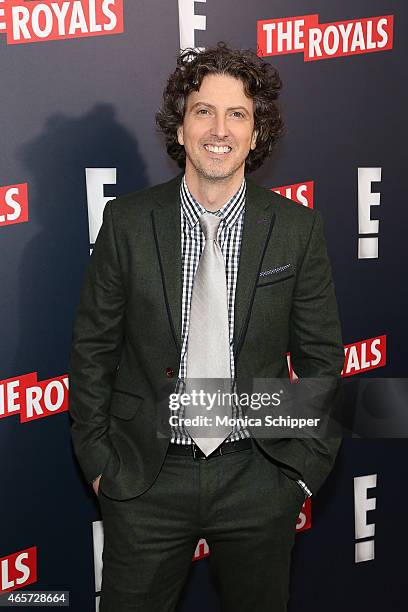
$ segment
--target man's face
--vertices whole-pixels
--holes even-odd
[[[187,98],[185,113],[183,123],[178,129],[178,141],[180,145],[184,145],[186,154],[186,173],[194,173],[199,178],[205,178],[209,180],[225,179],[238,174],[243,176],[245,160],[250,152],[256,145],[256,134],[254,130],[253,101],[245,95],[242,81],[231,76],[223,75],[206,75],[203,79],[199,91],[192,91]]]

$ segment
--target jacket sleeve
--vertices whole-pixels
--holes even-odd
[[[320,211],[314,211],[314,220],[309,239],[299,271],[293,297],[290,325],[290,358],[294,371],[300,379],[324,377],[334,382],[334,396],[340,392],[341,373],[344,363],[344,349],[341,328],[330,263],[327,252],[322,218]],[[291,441],[293,452],[297,459],[297,464],[303,466],[302,473],[303,479],[314,495],[319,490],[332,468],[341,443],[341,437],[315,437],[310,438],[296,438]],[[330,403],[321,407],[322,411],[330,411]]]
[[[74,322],[69,368],[69,411],[72,418],[71,435],[75,453],[86,480],[90,483],[103,471],[112,450],[108,432],[110,399],[114,379],[118,365],[123,339],[125,302],[125,290],[117,250],[112,211],[113,199],[106,204],[103,215],[103,222],[87,266]]]

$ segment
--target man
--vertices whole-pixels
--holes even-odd
[[[157,121],[166,138],[167,151],[185,172],[168,182],[106,203],[103,222],[88,268],[75,321],[70,367],[70,406],[73,446],[85,476],[99,498],[104,525],[104,543],[101,612],[150,611],[174,611],[199,537],[206,537],[211,553],[209,558],[224,612],[285,612],[287,604],[290,557],[294,541],[296,519],[306,496],[317,493],[332,467],[341,440],[335,438],[260,438],[243,422],[239,402],[225,409],[237,422],[221,432],[183,424],[181,407],[176,420],[170,419],[169,398],[174,390],[178,398],[192,377],[224,379],[242,388],[245,379],[288,379],[287,350],[298,378],[340,377],[344,357],[338,313],[320,213],[305,208],[253,183],[244,175],[260,166],[282,134],[283,124],[276,102],[282,84],[275,69],[250,52],[234,51],[222,43],[201,53],[189,50],[179,56],[175,72],[170,76]]]

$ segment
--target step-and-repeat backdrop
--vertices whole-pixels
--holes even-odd
[[[406,168],[406,30],[408,7],[397,0],[345,0],[338,2],[287,0],[171,0],[67,0],[47,1],[0,0],[1,147],[0,152],[0,339],[0,592],[69,590],[71,610],[78,612],[98,610],[102,565],[103,525],[96,496],[85,482],[74,457],[70,437],[67,372],[73,320],[86,263],[100,227],[103,207],[110,198],[170,179],[179,170],[167,155],[154,119],[168,75],[173,71],[179,50],[188,47],[207,48],[221,39],[238,48],[252,48],[278,68],[284,85],[280,101],[287,132],[271,159],[252,176],[257,182],[322,213],[342,323],[344,346],[343,379],[390,379],[389,396],[378,408],[372,387],[363,398],[367,412],[383,420],[407,405],[400,382],[406,374],[408,335],[407,325],[406,238],[408,219],[405,194]],[[406,610],[406,570],[407,444],[403,430],[400,437],[345,438],[335,468],[315,499],[306,502],[299,516],[293,560],[290,610],[299,611],[312,606],[316,612]],[[191,572],[179,610],[217,612],[220,608],[208,568],[209,546],[200,539],[191,566]]]

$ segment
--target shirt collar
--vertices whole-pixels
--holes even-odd
[[[238,219],[245,205],[246,185],[246,181],[244,177],[238,190],[219,210],[214,213],[218,216],[223,216],[225,223],[228,227],[232,228]],[[193,228],[198,221],[199,217],[207,211],[194,197],[188,188],[184,174],[180,187],[180,195],[182,211],[190,227]]]

